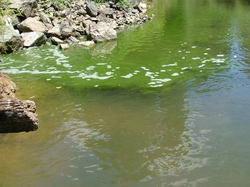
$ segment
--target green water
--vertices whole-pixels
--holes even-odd
[[[29,187],[58,186],[104,187],[117,186],[127,187],[186,186],[250,186],[250,135],[250,33],[249,29],[250,17],[250,8],[249,1],[181,0],[157,0],[149,12],[155,14],[154,19],[136,28],[130,28],[119,34],[117,40],[99,44],[91,48],[84,48],[76,45],[64,52],[53,46],[47,45],[37,48],[26,49],[16,53],[2,56],[3,62],[0,66],[1,71],[8,74],[20,88],[17,95],[20,99],[33,99],[36,103],[40,126],[37,132],[10,134],[0,134],[1,163],[0,168],[0,186],[25,186]]]

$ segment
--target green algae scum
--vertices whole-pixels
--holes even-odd
[[[248,1],[238,0],[233,1],[197,0],[157,0],[149,11],[155,14],[154,19],[138,27],[128,29],[118,34],[118,39],[101,43],[89,48],[73,45],[68,51],[62,51],[55,46],[47,45],[27,49],[8,55],[1,55],[0,70],[10,76],[19,88],[17,95],[19,99],[31,99],[36,102],[39,119],[39,128],[36,132],[12,134],[0,134],[1,165],[0,170],[0,186],[19,186],[42,187],[46,186],[117,187],[195,186],[199,187],[216,186],[235,186],[246,187],[250,185],[250,143],[250,37],[249,25],[250,21],[250,6]]]

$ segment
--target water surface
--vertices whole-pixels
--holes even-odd
[[[32,133],[0,134],[1,165],[0,170],[0,186],[115,186],[149,186],[249,186],[250,160],[249,112],[250,108],[250,67],[250,39],[249,35],[250,9],[248,1],[238,0],[233,1],[197,0],[184,1],[170,0],[157,0],[149,13],[155,13],[154,19],[138,27],[120,33],[117,40],[99,44],[92,48],[83,48],[79,46],[72,46],[68,51],[60,51],[57,47],[48,45],[36,48],[26,49],[16,53],[2,56],[3,62],[0,66],[2,72],[9,74],[19,87],[17,96],[22,99],[31,99],[36,102],[40,125],[39,130]]]

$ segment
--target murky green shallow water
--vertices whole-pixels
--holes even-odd
[[[1,71],[9,74],[19,87],[18,97],[22,99],[31,99],[36,101],[40,124],[39,130],[35,132],[14,134],[0,134],[1,163],[0,168],[0,186],[99,186],[144,186],[250,186],[250,156],[250,100],[250,38],[249,34],[250,8],[248,1],[182,0],[158,0],[151,10],[156,16],[153,20],[139,27],[119,34],[118,40],[99,44],[91,49],[74,46],[69,51],[60,51],[56,47],[47,45],[42,47],[24,50],[14,54],[2,56],[4,63],[0,64]]]

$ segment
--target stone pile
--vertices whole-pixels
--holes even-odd
[[[90,46],[97,42],[101,42],[107,40],[111,40],[117,38],[117,31],[129,25],[142,23],[149,19],[146,13],[147,9],[147,5],[136,0],[126,0],[128,6],[122,5],[111,0],[103,3],[96,3],[92,1],[78,0],[73,2],[65,0],[65,3],[59,5],[55,3],[56,1],[40,0],[9,0],[9,7],[20,11],[21,13],[18,17],[14,18],[5,17],[6,26],[0,33],[0,53],[9,53],[17,50],[23,47],[29,47],[42,45],[49,40],[56,45],[60,45],[62,49],[68,48],[70,43],[78,43],[79,45]]]

